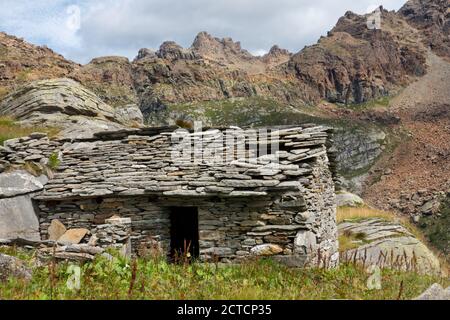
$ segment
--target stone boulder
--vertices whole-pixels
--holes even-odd
[[[24,171],[16,171],[16,172],[0,174],[0,239],[10,239],[21,238],[29,240],[40,240],[39,225],[39,221],[34,208],[31,197],[35,193],[42,190],[47,179],[43,177],[37,178]]]
[[[115,116],[121,123],[129,125],[133,125],[142,126],[144,123],[144,117],[138,105],[134,104],[130,104],[123,107],[117,108],[115,112]]]
[[[343,252],[343,261],[358,261],[366,266],[373,265],[390,268],[418,272],[424,274],[441,274],[441,269],[439,260],[427,246],[419,240],[401,224],[377,218],[371,218],[355,221],[344,221],[338,225],[340,238],[345,237],[349,239],[354,247]]]
[[[32,270],[26,266],[21,260],[14,257],[3,254],[0,253],[0,282],[5,282],[9,277],[14,277],[27,280],[30,280],[32,276]]]
[[[357,195],[347,192],[341,192],[336,194],[336,199],[337,207],[358,207],[364,205],[364,202],[362,198],[361,198]]]
[[[42,190],[44,186],[43,185],[42,181],[45,181],[45,178],[37,178],[25,171],[14,171],[16,172],[6,173],[0,174],[0,198],[8,198],[18,196],[35,192]]]
[[[261,256],[270,256],[278,254],[282,252],[283,252],[283,250],[280,246],[273,244],[261,244],[263,245],[258,245],[254,247],[251,249],[251,253],[254,255]]]

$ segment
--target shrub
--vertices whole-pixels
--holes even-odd
[[[58,168],[58,167],[60,164],[60,160],[57,152],[55,152],[51,154],[48,160],[48,167],[53,170]]]

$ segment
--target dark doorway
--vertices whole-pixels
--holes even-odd
[[[170,231],[171,235],[170,256],[171,260],[175,262],[179,261],[179,262],[188,260],[190,261],[199,257],[199,241],[198,218],[198,209],[195,207],[172,207],[170,214],[171,229]]]

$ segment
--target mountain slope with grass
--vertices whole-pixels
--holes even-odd
[[[201,264],[196,263],[180,265],[170,264],[161,259],[145,258],[129,261],[119,257],[113,252],[114,258],[109,260],[102,257],[83,265],[80,272],[81,278],[79,290],[71,290],[66,284],[73,273],[67,264],[42,264],[35,269],[31,280],[10,277],[5,281],[0,283],[0,299],[76,299],[108,300],[113,299],[167,299],[186,300],[209,299],[252,299],[273,299],[294,300],[327,299],[408,300],[416,297],[435,282],[446,288],[450,284],[448,279],[429,275],[420,275],[416,273],[383,269],[380,274],[381,289],[375,289],[368,286],[370,274],[358,264],[346,263],[335,269],[325,269],[321,268],[301,269],[288,268],[268,260],[251,261],[241,265]],[[18,256],[29,265],[33,265],[33,253],[0,248],[0,252]]]

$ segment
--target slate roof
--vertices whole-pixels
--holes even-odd
[[[264,196],[271,192],[293,189],[297,190],[301,185],[308,186],[311,176],[311,165],[314,159],[327,153],[327,137],[331,129],[323,126],[304,126],[279,129],[270,129],[267,134],[254,129],[218,128],[200,132],[174,131],[174,127],[149,128],[100,133],[93,139],[66,141],[61,148],[62,161],[42,193],[34,198],[44,200],[59,200],[63,198],[98,197],[115,195],[122,196],[153,194],[171,197],[214,196],[229,197]],[[187,152],[189,146],[203,146],[202,152],[193,151]],[[234,141],[226,146],[224,141]],[[256,147],[260,153],[255,154]],[[224,161],[224,153],[227,157]]]

